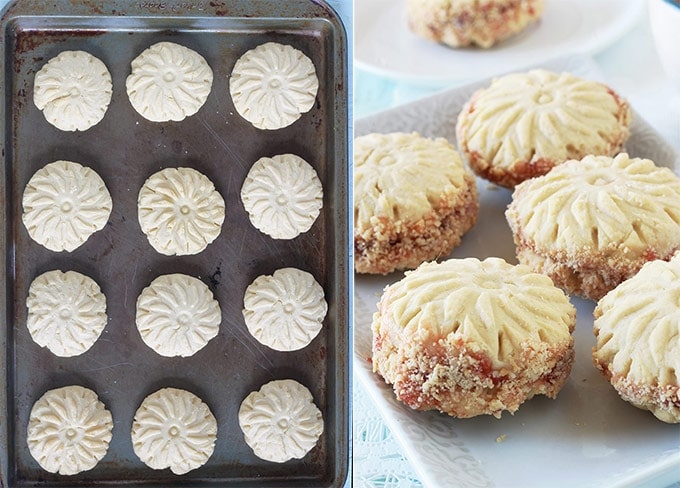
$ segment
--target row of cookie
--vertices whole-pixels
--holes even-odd
[[[93,469],[106,455],[112,437],[113,417],[93,390],[75,385],[47,391],[32,407],[27,430],[27,442],[30,453],[42,468],[49,472],[64,475],[73,475]],[[214,452],[218,431],[217,422],[209,407],[198,397],[189,391],[173,388],[163,388],[147,396],[136,411],[131,430],[131,435],[134,453],[149,467],[158,470],[169,468],[175,475],[181,475],[205,465]],[[291,379],[273,381],[252,392],[242,401],[238,414],[238,421],[245,440],[256,456],[267,461],[280,463],[293,459],[301,459],[315,447],[324,429],[322,414],[314,402],[311,392],[303,385]]]
[[[568,380],[574,360],[574,332],[576,312],[567,295],[547,277],[521,264],[514,266],[499,258],[467,258],[425,263],[385,289],[373,318],[372,368],[393,388],[396,398],[416,410],[437,410],[459,418],[488,414],[500,417],[503,411],[515,412],[524,401],[540,393],[554,399]],[[680,305],[680,258],[680,253],[668,261],[658,260],[646,263],[636,275],[620,284],[601,299],[594,310],[594,334],[597,340],[592,353],[592,361],[624,400],[639,408],[650,411],[663,422],[680,424]]]
[[[456,129],[460,147],[473,171],[480,177],[515,190],[506,215],[514,235],[518,259],[536,271],[543,272],[568,291],[596,300],[639,269],[644,263],[657,258],[669,259],[680,245],[680,180],[670,169],[658,167],[651,161],[617,154],[628,137],[631,115],[628,103],[604,85],[565,74],[537,70],[502,77],[472,96],[458,116]],[[370,134],[355,139],[354,180],[355,223],[354,236],[356,272],[363,273],[384,273],[417,267],[420,263],[448,255],[476,221],[478,209],[476,185],[455,148],[444,139],[430,140],[414,134]]]
[[[89,277],[74,271],[52,270],[37,276],[30,285],[27,300],[27,326],[33,341],[60,357],[71,357],[83,354],[93,346],[105,328],[107,321],[105,296],[96,282]],[[136,326],[144,343],[157,353],[166,357],[191,357],[218,334],[222,318],[220,306],[207,286],[197,278],[181,274],[161,275],[143,289],[136,302]],[[260,275],[245,290],[243,316],[248,330],[261,344],[278,351],[294,351],[306,347],[321,331],[327,310],[323,289],[310,273],[294,268],[282,268],[269,275]]]
[[[288,45],[268,42],[248,51],[237,60],[229,79],[229,89],[236,111],[256,128],[272,130],[288,127],[313,107],[318,89],[318,80],[313,62],[302,52]],[[131,62],[131,72],[126,81],[127,94],[134,109],[143,117],[154,122],[179,121],[198,112],[210,95],[214,73],[202,55],[186,47],[172,42],[158,42],[147,49]],[[34,81],[34,102],[37,108],[42,110],[47,121],[59,129],[66,131],[86,130],[100,122],[106,113],[112,97],[112,79],[105,63],[85,51],[63,51],[44,65],[36,74]]]
[[[606,85],[565,73],[554,73],[544,69],[502,76],[473,94],[457,116],[456,133],[459,149],[476,175],[509,189],[527,179],[545,174],[552,168],[570,160],[579,160],[589,155],[615,156],[629,137],[632,114],[627,102]],[[386,274],[396,270],[411,269],[426,261],[449,254],[460,241],[461,236],[475,224],[478,210],[475,181],[468,173],[462,159],[454,147],[444,139],[426,141],[414,134],[370,134],[356,139],[354,144],[355,268],[358,273]]]
[[[30,179],[23,194],[23,222],[31,238],[52,251],[72,251],[84,243],[92,234],[105,226],[112,210],[112,199],[101,177],[91,169],[71,161],[55,161],[38,170]],[[164,255],[192,255],[201,252],[219,236],[225,216],[225,201],[207,177],[193,168],[179,168],[162,169],[147,179],[138,194],[138,219],[142,230],[155,250]],[[250,169],[241,189],[241,199],[252,224],[262,232],[276,239],[291,239],[309,230],[317,218],[323,205],[323,189],[314,167],[293,153],[260,158]]]

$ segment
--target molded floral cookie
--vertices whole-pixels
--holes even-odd
[[[97,124],[103,119],[112,97],[112,82],[110,73],[102,61],[88,53],[83,51],[64,51],[50,60],[36,73],[34,81],[34,103],[43,113],[48,122],[63,131],[84,131]]]
[[[465,47],[473,44],[483,48],[487,48],[526,29],[530,24],[537,21],[543,13],[544,0],[486,0],[482,3],[478,0],[406,0],[406,9],[409,28],[416,34],[431,41],[443,43],[452,47]]]
[[[95,171],[78,163],[60,160],[48,164],[36,172],[29,181],[24,191],[22,202],[23,208],[22,220],[31,238],[52,251],[72,251],[80,246],[95,232],[102,229],[108,221],[112,208],[111,197],[103,181]]]
[[[651,411],[655,417],[667,423],[680,424],[680,255],[676,255],[669,262],[658,260],[645,264],[639,272],[605,295],[598,303],[594,311],[594,331],[597,341],[593,351],[593,362],[609,381],[622,399],[641,409]]]
[[[94,468],[107,452],[112,435],[113,423],[111,414],[93,391],[79,386],[69,386],[47,391],[32,407],[29,418],[27,439],[29,451],[44,470],[63,475],[73,475]]]
[[[614,156],[619,153],[629,136],[632,114],[628,103],[607,86],[601,83],[580,78],[568,73],[555,73],[540,69],[510,74],[496,79],[487,87],[476,91],[458,115],[456,130],[459,148],[467,157],[472,170],[480,176],[496,184],[510,188],[527,179],[545,174],[553,167],[568,160],[579,160],[588,155]]]
[[[156,122],[179,121],[198,112],[207,99],[212,87],[213,73],[205,59],[198,53],[181,45],[169,42],[159,42],[149,47],[131,62],[131,72],[126,81],[127,92],[132,105],[137,112],[148,120]]]
[[[538,272],[548,275],[558,285],[568,292],[597,300],[624,280],[634,275],[646,262],[656,259],[669,259],[680,247],[680,179],[668,168],[657,167],[651,160],[634,158],[622,153],[613,158],[605,156],[587,156],[580,161],[574,160],[563,163],[545,175],[528,180],[516,187],[506,215],[516,243],[518,260]]]
[[[150,285],[144,289],[138,298],[136,309],[136,325],[144,342],[158,354],[168,357],[180,356],[184,357],[191,356],[201,349],[218,334],[221,317],[220,307],[207,286],[200,279],[180,274],[171,274],[161,276],[152,281]]]
[[[320,332],[327,310],[327,304],[324,297],[324,291],[311,274],[295,268],[283,268],[274,272],[273,276],[259,276],[248,287],[245,292],[243,314],[248,330],[259,342],[279,351],[292,351],[301,349],[308,345]]]
[[[90,278],[74,271],[63,272],[54,269],[35,278],[29,288],[29,294],[27,298],[27,326],[33,340],[39,345],[47,348],[56,355],[62,357],[78,356],[89,350],[99,337],[107,324],[106,299],[96,282]]]
[[[375,133],[356,138],[354,142],[354,262],[357,273],[385,274],[398,270],[414,268],[423,262],[447,256],[461,241],[462,237],[477,221],[478,201],[475,178],[465,166],[459,154],[449,142],[442,138],[430,139],[415,133]]]
[[[298,382],[289,379],[273,381],[263,385],[259,391],[252,392],[243,400],[238,413],[239,425],[244,434],[246,442],[258,457],[271,462],[282,463],[292,459],[301,459],[316,445],[324,429],[322,414],[315,404],[310,391]]]
[[[323,205],[323,188],[314,168],[301,157],[291,154],[284,154],[271,157],[264,157],[255,162],[248,173],[241,190],[241,199],[252,224],[259,230],[275,239],[292,239],[309,230],[316,220]]]
[[[248,51],[237,60],[230,78],[229,89],[235,108],[242,117],[258,128],[274,130],[289,126],[310,110],[314,105],[318,88],[318,80],[313,62],[304,54],[291,46],[269,42]]]
[[[191,255],[199,253],[215,240],[221,231],[225,216],[225,205],[222,197],[208,178],[193,168],[167,168],[154,174],[146,180],[138,195],[138,218],[142,230],[155,250],[164,255]]]
[[[373,369],[392,385],[397,399],[416,410],[438,410],[461,419],[488,413],[499,418],[503,411],[515,412],[525,400],[539,394],[555,398],[568,378],[574,359],[573,333],[576,312],[566,295],[546,276],[532,272],[524,265],[514,266],[499,258],[478,259],[468,258],[425,263],[399,281],[385,288],[373,318]]]
[[[150,468],[158,470],[168,468],[175,474],[182,475],[205,464],[213,453],[217,435],[217,422],[209,408],[201,399],[188,391],[172,388],[164,388],[146,397],[136,412],[131,433],[134,452]]]

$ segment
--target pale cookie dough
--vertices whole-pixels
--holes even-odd
[[[213,454],[217,435],[217,422],[209,408],[201,399],[188,391],[172,388],[164,388],[146,397],[135,414],[131,434],[134,452],[150,468],[158,470],[169,468],[175,475],[181,475],[203,466]]]
[[[318,80],[313,62],[305,54],[289,45],[268,42],[248,51],[236,62],[231,75],[229,86],[231,97],[238,113],[257,128],[273,130],[287,127],[300,118],[302,114],[311,110],[314,105],[318,88]]]
[[[49,472],[64,475],[72,475],[92,469],[106,455],[112,435],[113,423],[111,414],[93,391],[79,386],[69,386],[47,391],[32,407],[29,418],[27,439],[29,451],[42,468]]]
[[[146,234],[150,244],[158,252],[165,255],[189,255],[198,254],[217,238],[220,233],[225,217],[225,201],[207,177],[194,169],[181,167],[164,169],[154,174],[146,180],[138,195],[138,218],[142,231]]]
[[[23,208],[22,220],[31,238],[48,249],[57,252],[64,251],[71,252],[80,246],[94,233],[102,229],[107,223],[112,210],[112,200],[109,192],[100,176],[93,170],[78,163],[60,160],[48,164],[36,172],[29,181],[24,191],[22,202]]]
[[[106,299],[96,282],[90,278],[74,271],[53,270],[45,273],[35,278],[29,288],[29,294],[27,298],[27,326],[33,340],[42,347],[46,347],[54,354],[61,357],[77,356],[89,350],[99,337],[107,324]]]
[[[446,139],[421,137],[418,133],[373,133],[356,138],[354,142],[354,264],[357,273],[386,274],[398,270],[415,268],[423,262],[446,257],[460,243],[463,236],[476,222],[479,207],[475,178],[465,166],[458,152]]]
[[[608,293],[599,301],[594,311],[594,331],[597,341],[593,351],[594,364],[610,382],[622,399],[641,409],[651,411],[655,417],[667,423],[680,424],[680,255],[676,255],[669,262],[657,260],[645,264],[637,274]]]
[[[309,230],[316,220],[323,205],[323,188],[314,168],[301,157],[291,154],[284,154],[271,157],[264,157],[255,162],[248,173],[241,190],[241,199],[254,227],[275,239],[292,239]]]
[[[409,28],[414,33],[428,40],[445,44],[455,48],[476,45],[482,48],[489,48],[497,43],[521,32],[541,17],[544,7],[544,0],[406,0],[406,14]]]
[[[196,113],[204,104],[210,94],[214,73],[204,58],[193,50],[171,42],[159,42],[149,47],[131,62],[131,72],[126,81],[127,94],[134,109],[145,118],[154,122],[179,121]]]
[[[619,153],[630,134],[632,114],[629,104],[606,85],[565,73],[556,73],[541,69],[509,74],[496,79],[487,87],[475,92],[459,113],[456,129],[459,148],[467,157],[472,170],[480,176],[496,184],[510,188],[527,179],[545,174],[552,168],[568,160],[581,159],[587,155],[613,156]]]
[[[566,295],[546,276],[532,272],[524,265],[514,266],[499,258],[478,259],[467,258],[425,263],[399,281],[385,288],[373,318],[373,369],[392,385],[397,399],[416,410],[437,410],[460,419],[486,414],[500,418],[503,411],[515,412],[523,402],[540,393],[554,399],[568,379],[574,359],[574,340],[572,335],[577,314]]]
[[[103,119],[112,97],[112,81],[111,76],[104,63],[97,58],[84,51],[64,51],[47,62],[35,75],[33,102],[43,113],[48,122],[63,131],[84,131],[97,124]]]
[[[267,461],[282,463],[292,459],[301,459],[315,446],[324,429],[324,424],[321,412],[314,403],[311,393],[306,387],[295,381],[289,379],[273,381],[263,385],[259,391],[251,392],[242,402],[238,414],[239,424],[247,443],[258,457]]]
[[[587,156],[580,161],[574,160],[563,163],[545,175],[531,179],[517,186],[506,212],[506,216],[513,233],[518,260],[538,272],[548,275],[556,284],[570,293],[597,300],[624,280],[634,275],[646,262],[657,259],[669,260],[680,247],[680,178],[667,168],[658,167],[649,159],[631,158],[624,152],[614,158],[603,156]]]
[[[283,268],[274,272],[272,276],[263,275],[256,278],[247,288],[245,293],[243,314],[248,331],[261,343],[277,351],[292,351],[301,349],[308,345],[320,332],[327,310],[323,289],[311,274],[295,268]]]
[[[184,357],[191,356],[201,349],[218,334],[221,321],[221,310],[219,304],[207,286],[199,279],[181,274],[171,274],[161,276],[152,281],[150,285],[143,290],[137,300],[136,311],[136,322],[137,328],[145,344],[162,356],[171,357],[177,356]]]

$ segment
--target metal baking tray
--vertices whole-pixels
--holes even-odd
[[[6,388],[0,388],[0,486],[221,486],[341,486],[348,475],[349,265],[347,34],[337,14],[320,0],[159,0],[68,1],[20,0],[4,9],[1,22],[1,153],[0,206],[3,210],[0,246],[6,265],[2,270],[0,356]],[[21,221],[21,199],[26,182],[41,166],[58,159],[74,160],[92,168],[106,181],[114,203],[108,225],[72,253],[54,253],[31,241]],[[209,177],[226,201],[226,217],[220,237],[198,256],[165,257],[152,250],[138,224],[136,202],[138,192],[146,178],[163,167],[192,166]],[[114,416],[113,438],[107,454],[94,469],[74,476],[53,475],[41,469],[28,452],[26,437],[30,407],[46,390],[76,383],[94,390]],[[319,87],[316,106],[290,127],[275,131],[257,130],[237,114],[228,92],[229,75],[240,54],[268,40],[289,44],[305,52],[316,65]],[[203,467],[181,476],[148,468],[133,453],[130,432],[134,413],[145,396],[166,385],[188,389],[205,400],[218,420],[218,436],[214,454]],[[223,318],[219,335],[192,358],[163,358],[143,345],[134,322],[136,296],[156,277],[172,271],[197,276],[210,286],[222,308]],[[74,358],[60,358],[34,344],[25,326],[27,288],[36,276],[50,269],[75,270],[94,278],[105,292],[109,320],[101,337],[87,353]],[[290,265],[310,272],[324,288],[330,308],[321,333],[308,347],[296,352],[275,352],[259,344],[249,334],[241,316],[244,290],[255,277]],[[324,187],[324,207],[311,230],[292,240],[274,240],[254,229],[239,199],[240,188],[249,168],[258,158],[291,151],[313,164]],[[245,444],[236,416],[243,397],[270,380],[292,378],[308,386],[325,419],[325,430],[316,447],[302,459],[279,464],[259,460]],[[130,105],[124,86],[132,60],[150,44],[169,40],[201,52],[215,72],[211,95],[197,114],[178,123],[152,123],[139,116]],[[51,126],[33,104],[32,89],[35,72],[59,51],[85,49],[105,62],[113,78],[113,98],[103,121],[85,132],[65,133]]]

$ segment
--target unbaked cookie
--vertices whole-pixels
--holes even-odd
[[[104,116],[112,98],[112,81],[110,73],[104,63],[85,51],[64,51],[47,62],[35,75],[33,100],[36,107],[40,109],[48,122],[63,131],[84,131],[100,122]]]
[[[247,288],[245,293],[243,314],[248,331],[261,343],[275,350],[282,351],[292,351],[304,348],[316,337],[322,328],[327,308],[323,289],[311,274],[295,268],[283,268],[274,272],[272,276],[263,275],[256,278]]]
[[[540,69],[511,74],[496,79],[486,88],[478,90],[465,105],[458,116],[456,129],[459,148],[465,154],[472,169],[480,176],[494,183],[510,188],[527,179],[547,173],[552,167],[572,159],[581,159],[587,155],[599,155],[614,156],[621,150],[630,133],[632,115],[628,103],[607,86],[601,83],[583,79],[567,73],[556,73]]]
[[[562,290],[554,286],[548,277],[532,272],[524,265],[513,266],[498,258],[479,259],[467,258],[425,263],[385,289],[373,318],[373,369],[392,385],[397,399],[416,410],[438,410],[461,419],[488,413],[499,418],[503,411],[515,412],[524,401],[539,393],[555,399],[568,377],[574,360],[573,331],[575,324],[575,310]]]
[[[49,472],[64,475],[72,475],[92,469],[106,455],[112,435],[113,422],[111,414],[93,391],[79,386],[69,386],[47,391],[32,407],[29,418],[27,439],[29,451],[42,468]]]
[[[307,388],[296,381],[288,379],[269,382],[258,391],[251,392],[242,402],[238,414],[239,425],[244,435],[246,443],[252,448],[256,456],[267,461],[282,463],[292,459],[301,459],[315,446],[324,429],[322,414],[313,401],[312,394]]]
[[[488,48],[497,43],[521,32],[541,17],[544,6],[543,0],[486,0],[482,2],[478,0],[406,0],[406,13],[409,28],[416,34],[426,39],[455,47],[462,47],[476,45],[482,48]]]
[[[158,252],[165,255],[191,255],[199,253],[215,240],[220,233],[225,216],[225,202],[210,180],[203,174],[191,168],[179,168],[167,168],[154,174],[146,180],[138,195],[138,218],[142,231],[146,234],[150,244]]]
[[[199,279],[181,274],[170,274],[161,276],[152,281],[150,285],[143,290],[137,300],[136,311],[136,324],[143,341],[158,354],[168,357],[180,356],[184,357],[191,356],[201,349],[218,334],[221,321],[221,310],[219,304],[208,287]]]
[[[650,411],[659,419],[668,423],[680,423],[680,254],[667,262],[658,260],[645,264],[637,274],[604,296],[598,303],[594,313],[594,331],[597,341],[593,351],[594,364],[607,378],[622,398],[636,407]]]
[[[429,139],[414,133],[391,133],[387,134],[371,134],[356,138],[354,142],[354,266],[358,273],[386,274],[393,271],[414,268],[423,262],[447,256],[461,241],[462,236],[475,224],[478,211],[477,190],[474,176],[466,169],[460,156],[453,146],[443,138]]]
[[[188,391],[172,388],[164,388],[146,397],[135,414],[131,434],[134,453],[150,468],[158,470],[169,468],[175,475],[181,475],[203,466],[213,454],[217,435],[217,422],[209,408],[201,399]]]
[[[193,50],[172,42],[159,42],[149,47],[131,62],[131,72],[126,81],[127,94],[134,109],[145,118],[154,122],[179,121],[196,113],[204,104],[210,94],[214,73],[204,58]]]
[[[36,172],[29,181],[24,191],[22,202],[23,208],[22,220],[31,238],[48,249],[58,252],[63,251],[71,252],[80,246],[94,233],[102,229],[107,223],[112,210],[112,199],[104,182],[96,172],[75,162],[59,160],[48,164]]]
[[[272,42],[268,42],[248,51],[237,60],[230,77],[229,88],[234,105],[238,113],[257,128],[273,130],[287,127],[300,118],[302,114],[311,110],[314,105],[318,88],[318,80],[313,62],[305,54],[291,46]]]
[[[680,247],[680,179],[670,169],[658,167],[649,159],[632,158],[623,153],[613,158],[602,156],[587,156],[580,161],[569,161],[553,169],[546,175],[529,180],[516,187],[506,215],[514,236],[519,261],[531,267],[534,271],[546,274],[559,286],[571,293],[597,300],[621,282],[635,274],[646,262],[656,259],[669,259]]]
[[[323,205],[323,188],[314,168],[301,157],[291,154],[283,154],[270,157],[264,157],[255,162],[248,173],[241,190],[241,199],[252,224],[259,230],[275,239],[292,239],[309,230],[316,220]]]
[[[61,357],[77,356],[89,350],[99,337],[106,326],[107,321],[105,296],[95,281],[88,277],[74,271],[53,270],[45,273],[35,278],[30,286],[26,304],[28,309],[27,326],[33,340],[42,347],[46,347],[54,354]]]

